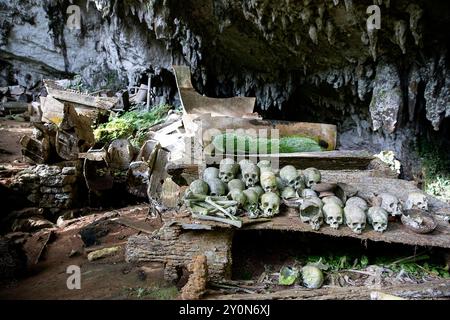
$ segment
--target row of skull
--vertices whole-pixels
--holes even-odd
[[[227,158],[221,161],[218,169],[214,167],[206,168],[203,174],[203,180],[194,181],[190,188],[194,194],[208,194],[212,196],[221,196],[228,195],[230,199],[237,201],[240,207],[246,210],[249,218],[266,217],[271,217],[279,213],[281,198],[286,199],[300,197],[304,198],[300,207],[300,217],[304,222],[308,222],[316,230],[324,221],[332,227],[336,228],[345,221],[355,232],[364,229],[366,218],[376,231],[383,232],[387,227],[387,215],[397,216],[402,214],[402,206],[398,198],[393,195],[386,193],[380,194],[381,204],[369,209],[366,201],[361,198],[356,197],[348,199],[344,205],[340,199],[335,196],[326,197],[321,200],[311,188],[316,184],[321,182],[321,172],[314,168],[306,169],[302,172],[291,165],[287,165],[276,173],[272,168],[270,161],[266,160],[261,161],[256,165],[249,160],[243,160],[237,164],[234,160]],[[422,193],[411,193],[405,205],[405,209],[417,208],[427,210],[427,199]],[[364,215],[357,209],[362,208]],[[360,205],[352,205],[356,203]]]
[[[300,206],[300,217],[302,221],[309,224],[313,230],[319,230],[321,226],[324,222],[334,229],[338,229],[340,225],[345,223],[354,233],[361,234],[366,227],[367,222],[371,225],[375,231],[380,232],[386,231],[388,226],[388,217],[402,215],[403,209],[401,203],[396,196],[388,193],[382,193],[377,198],[376,202],[370,209],[367,202],[363,199],[359,197],[351,197],[344,204],[341,199],[335,196],[329,196],[322,199],[314,196],[304,198],[303,202]],[[415,209],[428,210],[428,203],[425,195],[418,192],[409,193],[404,209]]]
[[[237,164],[233,159],[226,158],[221,161],[218,169],[213,167],[208,168],[204,171],[203,180],[208,181],[217,178],[226,184],[235,179],[241,179],[245,184],[247,188],[253,187],[260,184],[265,192],[277,192],[285,187],[291,187],[296,191],[300,191],[306,187],[310,187],[321,180],[320,172],[314,168],[309,168],[301,172],[291,165],[285,166],[278,173],[273,169],[270,160],[263,160],[255,164],[251,160],[244,159]]]

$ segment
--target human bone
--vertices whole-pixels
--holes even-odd
[[[242,190],[234,189],[235,190],[231,190],[229,194],[229,199],[230,197],[232,201],[233,200],[237,202],[239,207],[242,208],[246,205],[247,201],[247,197],[246,196],[243,192]]]
[[[256,191],[252,189],[247,189],[242,192],[246,195],[248,203],[257,204],[259,200],[259,197]]]
[[[299,173],[295,167],[291,165],[287,165],[280,170],[280,178],[283,180],[284,184],[295,189],[297,191],[299,191],[305,188],[303,177]]]
[[[247,189],[255,191],[258,195],[258,198],[262,196],[264,193],[264,191],[262,187],[258,185],[259,186],[255,186]]]
[[[322,208],[323,210],[323,204],[319,197],[311,197],[304,200],[300,207],[300,215],[301,221],[310,225],[313,230],[319,230],[323,222],[324,218]]]
[[[194,195],[207,195],[209,190],[209,186],[208,185],[205,181],[199,179],[194,181],[190,184],[189,190],[190,189]]]
[[[336,196],[329,196],[322,198],[323,203],[326,204],[330,203],[334,203],[338,205],[342,208],[344,207],[344,205],[341,199]]]
[[[322,272],[318,267],[310,265],[306,265],[306,266],[302,268],[302,278],[304,286],[310,289],[317,289],[321,287],[324,281],[323,273]]]
[[[264,217],[274,217],[272,216],[279,214],[280,200],[279,196],[275,193],[271,192],[266,192],[268,193],[263,194],[261,198],[261,200],[260,207],[263,212],[262,215]]]
[[[242,172],[242,167],[249,164],[253,164],[254,166],[254,164],[251,160],[247,159],[242,159],[244,160],[239,161],[239,166]]]
[[[302,198],[318,197],[317,196],[317,194],[314,190],[310,189],[303,189],[301,194]]]
[[[365,228],[366,224],[366,215],[364,210],[360,207],[356,205],[347,205],[344,209],[344,213],[345,221],[347,225],[354,233],[361,234]]]
[[[205,169],[203,173],[203,179],[204,181],[208,181],[217,178],[219,178],[219,169],[214,167],[209,167]]]
[[[256,191],[255,191],[251,189],[248,189],[243,191],[247,199],[247,203],[245,207],[246,212],[248,217],[252,219],[258,218],[259,214],[260,214],[259,205],[259,196]]]
[[[394,216],[398,216],[402,215],[402,206],[398,198],[395,196],[391,194],[387,193],[383,193],[378,196],[381,198],[381,207],[388,212],[389,215]]]
[[[215,178],[207,182],[210,190],[210,195],[213,196],[222,196],[226,194],[226,186],[223,182],[223,181],[217,178]]]
[[[228,158],[224,158],[220,163],[219,168],[219,178],[225,183],[227,183],[236,177],[237,173],[237,166],[234,161],[234,160]]]
[[[414,192],[409,194],[405,204],[405,209],[409,210],[412,209],[419,209],[423,210],[428,211],[428,201],[427,196],[422,193],[418,192]]]
[[[271,168],[271,161],[269,160],[262,160],[258,162],[257,165],[260,169],[264,167],[265,168]]]
[[[278,189],[277,184],[277,180],[275,174],[272,172],[264,172],[261,174],[260,181],[261,185],[263,189],[266,193],[269,192],[277,192]]]
[[[368,206],[367,202],[363,199],[359,197],[350,197],[346,202],[345,206],[356,206],[362,209],[364,212],[368,210]]]
[[[321,175],[320,171],[315,168],[308,168],[303,171],[304,179],[304,180],[306,187],[311,188],[313,185],[321,182]]]
[[[377,232],[383,232],[387,229],[388,223],[388,213],[383,208],[379,207],[370,207],[367,213],[367,217],[368,223],[372,225],[373,229]]]
[[[247,188],[252,187],[259,183],[260,171],[259,167],[251,163],[249,163],[241,166],[242,179],[244,181]]]
[[[285,187],[287,188],[284,188],[281,195],[282,199],[289,199],[296,198],[298,197],[296,192],[294,188],[290,187]]]
[[[272,165],[270,160],[261,160],[257,165],[260,169],[260,173],[262,174],[264,172],[273,172]]]
[[[335,202],[327,202],[329,203],[325,203],[323,207],[323,211],[325,219],[325,223],[329,225],[330,227],[334,229],[338,229],[339,225],[343,224],[344,220],[344,214],[343,210],[341,206]]]
[[[234,179],[229,182],[228,183],[228,189],[229,191],[236,190],[236,189],[241,191],[245,190],[245,184],[242,180],[238,179]]]

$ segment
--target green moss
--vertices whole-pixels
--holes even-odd
[[[179,294],[178,290],[174,285],[169,287],[145,288],[129,288],[128,291],[130,297],[135,298],[141,299],[162,300],[175,300]]]
[[[258,153],[262,154],[267,153],[290,153],[301,152],[322,151],[322,149],[317,141],[311,138],[299,135],[293,136],[288,136],[277,139],[256,138],[251,136],[232,133],[230,134],[221,134],[214,137],[212,143],[217,150],[223,153],[231,149],[236,153],[242,153],[246,154],[251,153]]]
[[[97,142],[107,144],[116,139],[130,139],[131,143],[137,147],[139,147],[144,143],[147,138],[147,132],[149,128],[163,120],[171,108],[169,105],[161,105],[153,108],[150,112],[142,111],[131,111],[126,113],[119,117],[111,119],[108,123],[100,125],[94,132],[95,137]]]

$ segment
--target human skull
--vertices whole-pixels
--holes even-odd
[[[229,182],[228,183],[228,189],[229,191],[236,190],[236,189],[242,191],[245,189],[245,185],[243,181],[239,179],[234,179]]]
[[[321,182],[321,175],[320,171],[315,168],[308,168],[303,171],[304,179],[304,181],[306,185],[306,187],[310,188],[314,185]]]
[[[346,202],[346,206],[356,206],[360,208],[365,212],[368,210],[368,206],[367,202],[363,199],[359,197],[350,197]]]
[[[203,179],[204,181],[208,181],[217,178],[219,178],[219,169],[214,167],[208,167],[210,168],[206,168],[203,173]]]
[[[224,196],[226,193],[226,185],[220,179],[216,178],[213,179],[207,182],[210,190],[210,195],[213,196]]]
[[[244,160],[239,161],[239,166],[242,172],[242,167],[249,164],[254,164],[251,160],[247,159],[242,159]]]
[[[427,196],[422,193],[418,192],[414,192],[409,194],[407,200],[405,204],[405,209],[409,210],[414,209],[419,209],[423,210],[428,211],[428,201]]]
[[[277,192],[278,189],[277,184],[277,180],[275,174],[272,172],[264,172],[261,174],[260,181],[262,182],[260,182],[263,189],[266,193],[271,192]]]
[[[279,196],[275,193],[271,192],[266,192],[268,193],[263,194],[261,198],[261,202],[260,207],[263,212],[262,216],[265,217],[270,218],[279,213],[280,201],[280,200]]]
[[[338,205],[342,208],[344,207],[342,200],[336,196],[327,196],[328,197],[324,197],[322,200],[324,204],[333,203],[337,204]]]
[[[325,217],[325,221],[330,227],[334,229],[338,229],[339,227],[343,222],[343,211],[342,207],[338,204],[334,202],[327,202],[323,207],[323,212]]]
[[[227,183],[236,177],[237,171],[237,167],[233,159],[225,158],[220,162],[219,169],[219,178],[225,183]]]
[[[381,207],[388,212],[389,215],[394,216],[401,216],[402,214],[402,206],[397,197],[391,194],[387,193],[383,193],[378,196],[381,198]]]
[[[264,191],[262,187],[258,185],[259,186],[252,187],[247,189],[255,191],[257,194],[259,199],[264,193]]]
[[[361,207],[354,205],[347,205],[344,209],[344,211],[345,221],[347,225],[353,232],[360,235],[365,228],[366,226],[366,216],[365,212]]]
[[[245,164],[241,166],[242,178],[247,188],[252,187],[259,183],[260,171],[259,167],[251,163],[247,164]]]
[[[248,217],[252,219],[257,219],[260,213],[259,206],[259,197],[256,191],[251,189],[248,189],[243,191],[247,199],[247,203],[245,207],[246,212]]]
[[[375,231],[380,233],[384,232],[387,228],[388,224],[388,213],[383,208],[379,207],[372,207],[368,210],[367,215],[367,219],[368,221],[372,226]]]
[[[314,190],[310,189],[303,189],[301,194],[302,198],[303,198],[307,199],[305,198],[317,197],[317,193]]]
[[[209,186],[208,185],[205,181],[199,179],[192,182],[189,187],[190,191],[195,195],[207,195],[209,190]]]
[[[316,197],[306,198],[303,202],[300,207],[300,215],[301,221],[310,225],[312,229],[316,231],[320,229],[320,228],[323,223],[323,204],[320,198]]]
[[[290,165],[287,165],[280,170],[280,178],[283,180],[284,184],[295,189],[296,191],[300,191],[301,190],[305,187],[303,178],[299,173],[294,166]]]
[[[273,172],[272,165],[270,160],[260,160],[257,165],[260,169],[260,173],[262,174],[264,172]]]
[[[230,199],[237,202],[238,203],[238,207],[242,208],[246,205],[247,201],[247,197],[246,196],[243,192],[242,190],[235,189],[230,191],[229,196]]]
[[[287,187],[283,189],[281,197],[283,198],[281,199],[291,199],[296,198],[298,197],[296,192],[294,188],[290,187]]]

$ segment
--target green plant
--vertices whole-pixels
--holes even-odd
[[[101,143],[107,144],[116,139],[130,139],[130,141],[134,146],[139,147],[144,143],[147,138],[148,129],[154,125],[164,120],[168,112],[172,107],[168,105],[155,106],[151,111],[131,111],[126,113],[119,117],[113,118],[107,123],[100,125],[94,132],[96,140]]]
[[[171,286],[169,287],[165,287],[143,288],[142,287],[136,288],[129,288],[127,289],[129,296],[138,298],[139,299],[165,300],[175,300],[179,293],[175,286]]]

